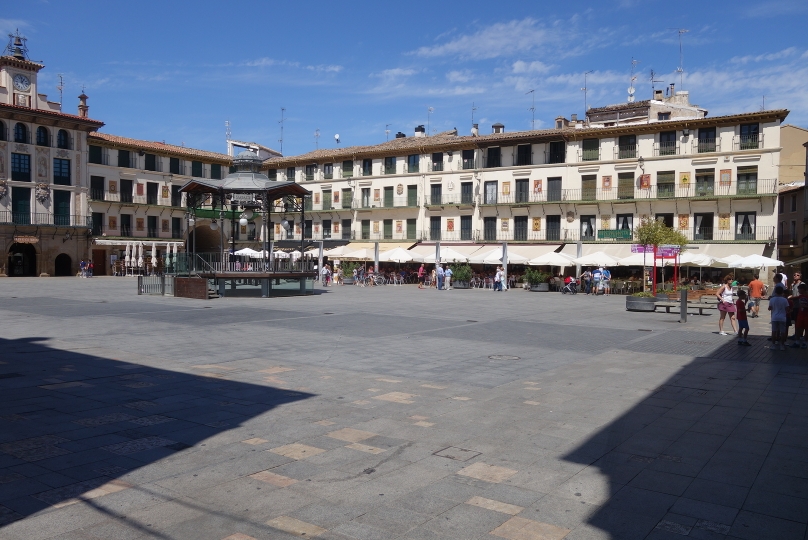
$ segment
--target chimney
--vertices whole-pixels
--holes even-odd
[[[570,121],[572,124],[577,123],[578,119],[577,118],[577,114],[571,114]]]
[[[471,135],[474,137],[478,136],[479,134],[479,128],[477,123],[473,124],[471,131]]]
[[[397,139],[401,138],[405,138],[406,136],[404,133],[399,131],[399,132],[396,133],[395,138]]]
[[[492,133],[504,133],[505,131],[505,126],[501,123],[496,123],[492,125]]]
[[[417,137],[425,137],[426,135],[425,129],[423,125],[419,125],[415,127],[415,131],[414,136]]]
[[[88,108],[87,102],[88,96],[82,92],[79,97],[78,114],[80,117],[87,118],[88,114],[89,106]]]
[[[653,99],[656,100],[662,101],[663,99],[663,92],[660,88],[660,90],[655,90]]]
[[[556,129],[562,129],[568,127],[569,123],[567,119],[562,116],[558,116],[557,118],[556,116],[555,123]]]
[[[673,97],[675,94],[675,90],[674,92],[675,86],[674,82],[673,84],[672,82],[669,87],[670,91],[670,97]]]

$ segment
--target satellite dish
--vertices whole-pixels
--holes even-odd
[[[339,134],[335,134],[334,137],[335,140],[338,145],[340,142],[340,138]]]
[[[635,92],[635,88],[632,86],[630,86],[627,90],[629,94],[634,94]]]

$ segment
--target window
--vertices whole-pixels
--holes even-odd
[[[322,210],[332,210],[332,190],[322,190]]]
[[[53,158],[53,183],[60,185],[71,185],[70,160],[58,158]]]
[[[30,155],[27,154],[11,153],[11,160],[12,180],[19,181],[24,181],[31,182],[30,159]]]
[[[342,233],[341,231],[341,236],[343,240],[351,240],[351,233],[352,225],[350,219],[343,219],[341,225]]]
[[[431,161],[432,165],[432,171],[444,171],[443,159],[443,155],[442,151],[437,153],[432,153]]]
[[[662,222],[665,226],[673,228],[674,224],[674,213],[658,213],[655,215],[655,219]]]
[[[529,202],[529,179],[516,179],[515,182],[515,203],[524,203]]]
[[[407,185],[407,206],[412,207],[416,207],[418,204],[417,189],[417,185]]]
[[[517,145],[517,166],[532,165],[532,146],[528,144],[523,145]]]
[[[562,177],[553,177],[547,179],[547,201],[562,201]]]
[[[474,199],[473,192],[473,182],[461,182],[461,204],[465,204],[469,205],[473,204]]]
[[[431,216],[430,221],[429,240],[437,241],[441,240],[441,216]]]
[[[58,131],[57,136],[57,147],[61,149],[69,149],[71,145],[70,144],[70,137],[67,131],[62,129]]]
[[[154,205],[158,205],[158,184],[154,182],[147,182],[147,204]]]
[[[153,154],[149,154],[145,154],[144,165],[145,170],[150,171],[156,171],[157,169],[156,160],[156,156]]]
[[[634,173],[618,173],[618,199],[634,199],[634,187],[635,182]]]
[[[363,159],[362,166],[362,172],[363,176],[371,176],[373,172],[372,169],[373,160],[371,159]]]
[[[210,165],[211,169],[211,178],[214,179],[221,179],[222,177],[222,168],[221,164],[212,164]]]
[[[203,163],[199,161],[192,161],[191,166],[191,176],[200,178],[204,177]]]
[[[625,135],[619,137],[618,142],[619,148],[618,159],[633,159],[637,157],[637,152],[636,135]]]
[[[345,209],[351,208],[352,204],[353,197],[353,193],[351,189],[342,189],[342,208]]]
[[[92,236],[101,236],[103,233],[104,213],[93,212],[91,216],[92,222]]]
[[[130,168],[130,152],[127,150],[118,150],[118,167]]]
[[[792,195],[790,196],[791,208],[790,212],[796,212],[797,210],[797,199],[796,195]]]
[[[596,200],[597,196],[597,175],[582,175],[582,189],[581,200]]]
[[[487,150],[486,168],[496,168],[501,166],[501,147],[492,147]]]
[[[307,195],[303,197],[304,211],[310,211],[312,210],[313,200],[311,195]]]
[[[784,212],[784,197],[782,196],[779,197],[778,212],[779,214],[783,214]]]
[[[323,165],[323,170],[325,180],[326,179],[332,179],[333,177],[333,163],[327,163]]]
[[[171,206],[176,207],[182,207],[182,194],[180,191],[180,186],[172,185],[171,188]]]
[[[390,187],[383,187],[383,207],[389,208],[394,206],[394,189],[391,185]]]
[[[103,152],[102,147],[93,145],[89,145],[89,162],[95,164],[103,164]]]
[[[305,178],[307,181],[311,181],[315,179],[316,164],[305,165]]]
[[[584,139],[582,142],[582,161],[591,161],[600,159],[599,144],[599,139],[593,138],[595,139]]]
[[[439,183],[430,185],[430,199],[429,203],[432,205],[438,205],[442,204],[442,185]]]
[[[172,217],[171,222],[171,234],[172,238],[177,239],[182,238],[182,232],[181,217]]]
[[[497,218],[492,216],[493,217],[483,217],[483,235],[485,241],[496,241],[496,222]]]
[[[415,240],[417,236],[417,229],[416,231],[417,224],[417,220],[412,218],[408,218],[406,222],[406,227],[407,227],[406,231],[407,239],[410,240]]]
[[[549,148],[548,163],[552,164],[555,163],[564,163],[566,159],[565,151],[566,151],[565,145],[564,141],[549,142]]]
[[[716,152],[716,130],[715,126],[710,128],[700,128],[698,131],[698,153],[712,152]]]
[[[393,219],[384,219],[383,222],[383,238],[388,240],[393,238]]]
[[[757,167],[738,167],[737,176],[738,179],[737,184],[737,195],[752,195],[757,194]]]
[[[675,196],[675,171],[663,171],[657,173],[657,198],[670,198]]]
[[[90,176],[90,198],[93,200],[105,200],[105,181],[104,177],[94,176]]]
[[[159,237],[158,226],[158,216],[147,216],[147,236],[151,238],[155,238]]]
[[[182,174],[180,160],[179,158],[171,157],[170,160],[170,173],[173,174]]]
[[[528,216],[516,216],[513,218],[514,226],[514,234],[513,239],[516,241],[526,241],[528,238]]]
[[[410,155],[407,157],[408,171],[410,173],[419,173],[419,167],[420,155]]]
[[[671,113],[669,112],[659,112],[657,116],[658,116],[658,121],[665,121],[670,120],[670,117]]]
[[[362,208],[369,208],[371,203],[371,188],[361,188],[361,204]]]
[[[295,181],[295,168],[293,167],[288,167],[286,170],[286,180],[289,181]]]
[[[714,213],[694,213],[694,240],[713,240],[713,223]]]
[[[36,137],[36,144],[39,146],[50,146],[50,134],[46,127],[41,126],[37,128]]]
[[[370,220],[361,220],[361,239],[365,240],[370,239]]]
[[[796,236],[796,221],[792,220],[790,223],[790,235],[789,239],[790,243],[793,243]]]
[[[676,144],[677,140],[675,131],[670,131],[668,132],[661,132],[659,136],[659,156],[676,155],[677,151]]]
[[[304,225],[303,232],[304,238],[312,238],[312,233],[313,229],[312,228],[312,220],[304,220]]]
[[[269,169],[268,172],[268,178],[273,181],[277,181],[277,169]]]
[[[696,196],[714,196],[714,169],[697,169],[696,174]]]
[[[561,215],[546,215],[546,239],[556,241],[560,240],[561,234]]]
[[[462,150],[462,169],[471,169],[475,168],[474,157],[474,150]]]
[[[617,214],[617,230],[633,230],[633,214]]]
[[[31,220],[30,211],[31,213],[31,188],[27,188],[14,186],[11,188],[12,218],[13,223],[18,224],[30,224]]]
[[[736,215],[736,232],[735,236],[736,240],[756,240],[756,212],[738,212]],[[795,226],[795,222],[792,221],[792,234],[791,241],[793,242],[796,233]]]
[[[133,203],[133,181],[121,179],[120,182],[120,198],[121,202],[128,203]]]
[[[15,142],[20,143],[29,143],[28,129],[25,125],[21,123],[16,123],[14,131],[14,136]]]
[[[591,240],[595,240],[595,223],[596,215],[580,215],[580,238],[582,241]]]
[[[342,178],[349,178],[353,177],[353,160],[347,160],[342,162]]]
[[[396,157],[384,157],[384,174],[395,174],[396,170]]]
[[[759,124],[742,124],[740,127],[740,137],[739,148],[740,150],[753,149],[759,149]]]
[[[472,240],[472,215],[460,216],[460,240]]]
[[[497,199],[498,181],[486,181],[484,184],[484,204],[497,204]]]
[[[132,220],[132,215],[126,214],[120,214],[120,230],[121,236],[127,237],[132,235],[132,228],[131,224]]]
[[[6,141],[7,139],[6,131],[6,127],[4,122],[0,121],[0,141]]]
[[[329,219],[324,219],[322,223],[322,239],[330,239],[332,232],[332,221]]]
[[[71,192],[66,190],[53,190],[52,194],[53,198],[53,211],[54,225],[68,226],[72,224],[70,223],[71,205]]]

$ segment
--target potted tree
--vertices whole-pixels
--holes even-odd
[[[687,243],[687,239],[684,234],[664,224],[664,222],[650,217],[642,218],[640,224],[635,231],[635,235],[640,245],[651,246],[657,249],[662,245],[678,245],[681,250]],[[646,290],[626,296],[626,311],[654,311],[655,302],[662,300],[667,300],[667,296],[655,297],[652,292]],[[643,287],[646,288],[646,280],[643,278]],[[650,255],[650,262],[653,262],[653,255]]]
[[[360,263],[345,261],[344,260],[340,266],[342,271],[343,281],[344,285],[353,285],[354,283],[353,272],[354,268],[358,267]]]
[[[451,284],[452,288],[461,289],[467,289],[470,287],[470,283],[473,273],[471,267],[467,264],[459,264],[451,265],[452,275],[452,279]]]
[[[523,278],[529,285],[529,290],[533,292],[549,292],[549,283],[547,281],[550,275],[530,267],[525,270]]]

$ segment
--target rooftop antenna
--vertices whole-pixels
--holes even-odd
[[[765,95],[763,95],[762,98],[761,111],[765,111]]]
[[[390,134],[389,126],[392,124],[387,124],[386,123],[385,128],[386,138],[388,142],[389,140],[389,132]]]
[[[591,70],[584,73],[585,82],[583,87],[580,89],[584,92],[584,96],[585,104],[584,111],[585,117],[588,110],[587,99],[588,88],[587,83],[587,75],[593,73],[594,70]]]
[[[638,78],[634,75],[635,67],[641,61],[635,60],[632,56],[631,67],[630,85],[628,89],[627,88],[628,94],[627,102],[631,103],[635,101],[635,89],[634,84],[637,79]]]
[[[680,74],[680,85],[682,89],[684,89],[683,82],[683,72],[684,74],[683,65],[683,49],[682,38],[683,34],[688,33],[690,30],[680,28],[676,28],[678,33],[679,43],[679,47],[680,59],[679,66],[676,71]]]
[[[280,131],[281,133],[279,141],[280,145],[280,152],[282,155],[283,151],[283,140],[284,124],[285,120],[284,115],[285,111],[285,107],[281,107],[281,119],[279,122],[281,128]]]
[[[320,132],[319,128],[317,128],[314,133],[315,142],[316,148],[317,150],[319,147],[319,142]]]
[[[532,94],[532,106],[527,110],[530,110],[532,114],[531,125],[531,130],[535,130],[535,91],[536,90],[532,89],[531,90],[525,93],[525,95],[530,94]]]
[[[428,107],[428,114],[427,131],[427,135],[429,135],[430,131],[430,122],[431,114],[434,110],[434,108],[432,107]]]
[[[58,74],[59,82],[59,83],[56,88],[60,95],[60,99],[59,101],[60,107],[60,111],[63,101],[63,91],[64,87],[63,78],[63,74]]]
[[[651,68],[650,75],[650,80],[652,87],[652,96],[655,96],[655,83],[662,82],[664,81],[660,80],[657,80],[656,77],[657,73],[652,69]]]
[[[231,124],[229,120],[225,120],[226,134],[226,141],[230,141],[232,136],[231,129]]]
[[[477,109],[478,110],[473,101],[471,111],[471,122],[473,128],[474,122],[474,113]]]

